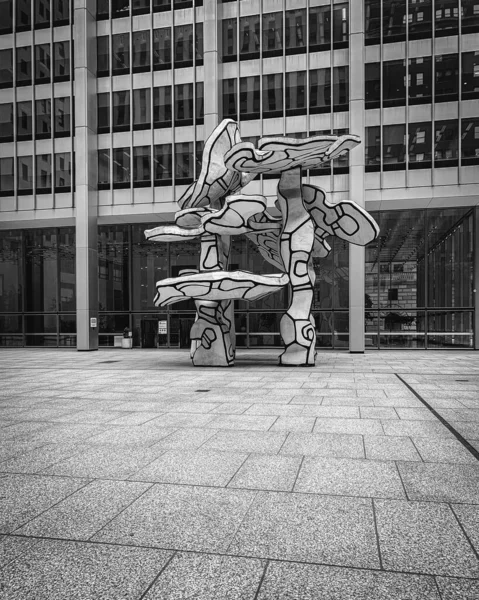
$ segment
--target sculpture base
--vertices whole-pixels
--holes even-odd
[[[192,341],[191,354],[192,361],[194,366],[206,366],[227,367],[234,366],[234,362],[235,354],[231,338],[231,323],[226,314],[231,302],[217,302],[197,301],[196,304],[198,312],[198,317],[191,330],[190,336]]]

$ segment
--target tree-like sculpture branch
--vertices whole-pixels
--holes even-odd
[[[316,334],[311,311],[315,278],[311,257],[326,257],[331,249],[326,240],[332,235],[357,245],[365,245],[374,240],[379,232],[377,225],[367,212],[352,201],[328,202],[325,192],[316,186],[302,184],[302,171],[338,157],[356,146],[361,141],[355,136],[318,136],[300,140],[289,138],[262,138],[256,149],[252,143],[241,141],[237,124],[231,120],[224,120],[214,131],[205,145],[200,176],[178,201],[181,209],[175,216],[175,225],[160,226],[145,232],[147,239],[160,242],[200,239],[201,250],[198,270],[157,282],[156,306],[161,307],[193,297],[197,308],[197,317],[191,331],[191,357],[195,366],[233,366],[235,354],[233,301],[237,299],[253,301],[291,285],[291,302],[280,323],[280,330],[285,348],[279,359],[283,366],[314,366]],[[261,275],[243,271],[227,271],[231,239],[233,235],[246,235],[257,247],[262,256],[279,270],[278,274]],[[241,189],[261,173],[276,173],[280,175],[276,205],[282,217],[275,217],[267,211],[267,201],[263,196],[241,194]]]

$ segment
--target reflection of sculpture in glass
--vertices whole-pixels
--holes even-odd
[[[231,366],[235,357],[233,300],[239,299],[252,301],[280,290],[289,283],[291,287],[291,302],[280,323],[280,332],[286,348],[279,358],[282,365],[314,365],[316,334],[311,312],[315,276],[311,257],[326,257],[331,250],[325,238],[335,236],[354,244],[365,245],[377,237],[379,228],[367,212],[351,201],[329,203],[322,189],[301,182],[302,168],[314,168],[345,153],[360,142],[356,136],[317,136],[304,139],[280,138],[261,138],[256,149],[252,143],[241,141],[237,124],[229,119],[223,121],[214,131],[205,145],[200,176],[178,201],[181,209],[175,216],[175,225],[160,226],[144,233],[149,240],[168,242],[200,238],[201,246],[199,270],[180,272],[179,276],[157,282],[156,306],[161,307],[190,298],[194,298],[197,309],[197,319],[191,330],[191,354],[194,365]],[[279,270],[278,274],[261,275],[244,271],[227,271],[231,236],[244,234],[256,244],[262,256]],[[276,205],[282,216],[276,217],[268,212],[266,199],[262,196],[241,194],[241,189],[261,173],[279,173],[280,178]]]

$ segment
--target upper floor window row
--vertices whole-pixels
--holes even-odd
[[[70,0],[0,0],[0,35],[11,33],[15,30],[17,32],[27,31],[32,29],[32,25],[36,29],[48,28],[58,26],[68,25],[70,21]]]
[[[53,190],[57,193],[70,193],[74,187],[72,164],[72,156],[70,152],[62,152],[53,154],[38,154],[34,156],[18,156],[16,160],[12,157],[0,158],[0,197],[19,195],[46,194],[50,194]]]
[[[479,32],[479,0],[365,0],[365,32],[367,45],[379,44],[380,42],[387,43],[406,40],[406,35],[409,40],[431,38],[432,36],[439,37],[458,34],[460,28],[463,34]]]
[[[69,81],[73,70],[70,58],[70,41],[64,41],[31,46],[17,47],[14,54],[12,49],[0,50],[0,88],[10,88],[14,86],[22,86],[55,82]]]
[[[121,75],[130,73],[149,72],[153,66],[153,70],[161,70],[184,67],[199,66],[203,64],[203,23],[197,23],[195,27],[191,25],[174,26],[173,31],[170,27],[153,30],[153,40],[149,30],[131,32],[131,42],[129,33],[116,34],[111,36],[111,53],[110,51],[110,36],[98,36],[97,41],[97,76]]]
[[[57,138],[70,136],[73,129],[73,113],[71,109],[69,97],[60,97],[52,99],[43,99],[32,102],[31,100],[0,104],[0,143],[16,141],[28,141],[34,139],[47,139],[53,136]]]
[[[189,8],[203,5],[203,0],[124,0],[97,0],[97,20],[103,20],[111,18],[118,18],[131,16],[129,14],[136,15],[147,14],[151,12],[161,12]]]
[[[310,51],[320,51],[348,47],[348,3],[334,4],[332,14],[330,5],[309,8],[309,15],[305,9],[287,10],[283,16],[283,12],[267,13],[262,16],[256,15],[222,20],[222,52],[223,62],[237,61],[239,54],[240,60],[247,60],[262,57],[280,56],[284,53],[289,54],[305,53],[308,45]],[[307,21],[309,17],[309,41],[307,37]]]

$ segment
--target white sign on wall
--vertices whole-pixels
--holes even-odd
[[[158,334],[161,335],[166,335],[167,333],[167,321],[165,320],[162,320],[158,321]]]

